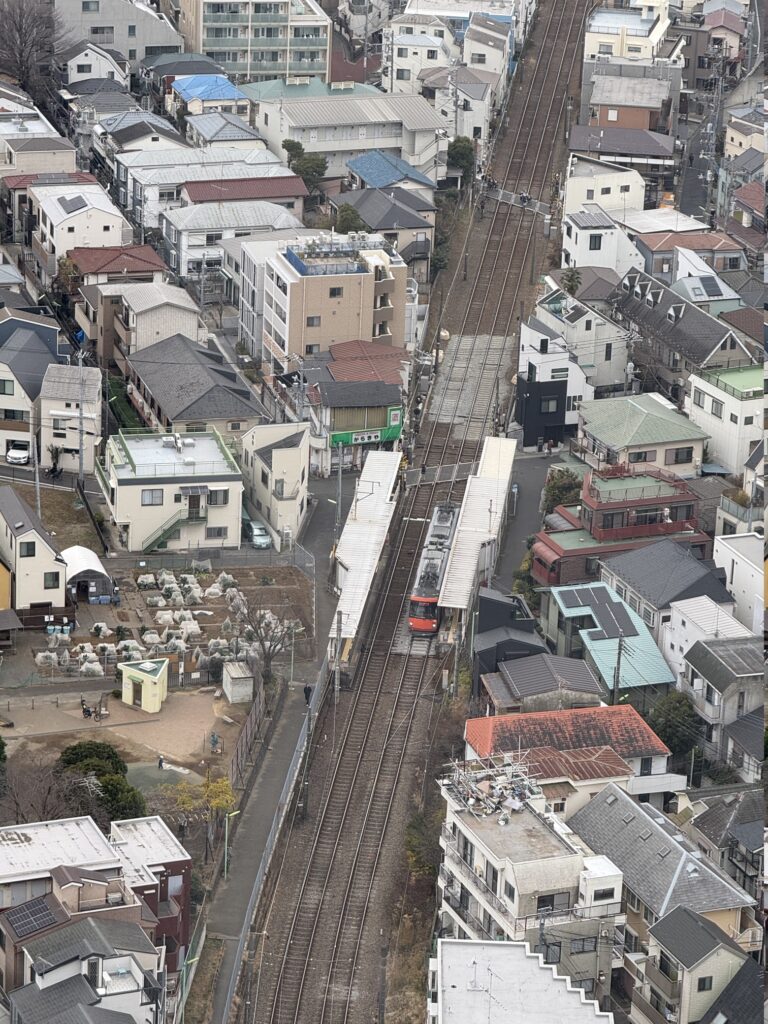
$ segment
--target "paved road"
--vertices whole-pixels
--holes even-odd
[[[527,537],[541,528],[541,515],[539,508],[541,493],[549,466],[555,459],[537,454],[526,455],[518,450],[512,481],[518,485],[518,497],[516,514],[509,515],[503,546],[494,577],[494,586],[504,593],[510,592],[514,579],[514,575],[523,559],[525,552],[525,542]],[[511,504],[510,513],[513,509]]]

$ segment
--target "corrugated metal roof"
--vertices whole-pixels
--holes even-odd
[[[166,211],[164,215],[168,222],[181,231],[207,230],[231,228],[268,227],[275,229],[282,229],[302,226],[301,221],[283,207],[273,203],[258,201],[237,201],[221,203],[202,203]]]
[[[350,125],[400,122],[409,130],[438,130],[444,128],[444,121],[421,95],[348,96],[340,95],[333,97],[315,97],[282,102],[282,112],[290,124],[303,127]]]

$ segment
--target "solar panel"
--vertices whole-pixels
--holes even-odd
[[[19,937],[24,937],[42,929],[56,924],[56,918],[42,896],[10,909],[5,916]]]
[[[722,292],[715,277],[711,276],[705,276],[700,279],[703,287],[706,293],[709,297],[715,297],[720,296]]]
[[[573,590],[560,591],[560,597],[566,608],[572,608],[580,606],[582,603],[578,592]]]

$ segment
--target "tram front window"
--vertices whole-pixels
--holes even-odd
[[[412,601],[410,605],[410,618],[426,620],[435,620],[437,616],[437,602],[422,602]]]

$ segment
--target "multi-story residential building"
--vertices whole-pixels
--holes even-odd
[[[724,467],[729,475],[738,476],[752,451],[762,438],[763,386],[763,366],[755,365],[692,374],[689,379],[690,396],[687,392],[684,405],[686,414],[709,435],[709,458]]]
[[[693,251],[715,272],[746,269],[747,263],[743,246],[723,232],[715,231],[666,231],[662,232],[641,232],[634,235],[633,241],[643,260],[640,268],[647,274],[669,285],[678,278],[676,271],[680,248]]]
[[[173,271],[184,277],[200,275],[206,270],[220,269],[223,264],[223,250],[219,244],[223,240],[253,235],[259,232],[283,231],[302,227],[301,220],[281,205],[260,201],[200,203],[166,211],[160,215],[159,224],[169,265]]]
[[[581,80],[584,84],[580,96],[580,106],[577,119],[579,124],[586,124],[590,118],[591,96],[591,86],[601,79],[608,77],[614,77],[622,79],[643,79],[660,81],[669,84],[671,105],[671,133],[677,134],[680,110],[682,105],[682,113],[686,112],[686,97],[682,90],[682,81],[684,62],[682,51],[685,42],[679,39],[674,45],[663,44],[661,54],[654,57],[622,56],[603,54],[588,54],[584,57]]]
[[[753,636],[748,629],[734,618],[731,610],[708,595],[670,601],[669,612],[662,623],[658,646],[679,681],[684,671],[684,656],[698,640],[729,638],[745,639]]]
[[[650,927],[647,953],[634,959],[637,980],[633,989],[630,1019],[634,1024],[662,1024],[674,1019],[680,1024],[698,1024],[703,1015],[750,957],[737,943],[710,920],[679,904]],[[753,987],[758,978],[750,978],[750,983]],[[745,1001],[751,1001],[751,995],[745,994]]]
[[[434,183],[443,176],[448,144],[443,119],[422,96],[350,94],[328,87],[325,96],[313,95],[298,99],[262,98],[253,119],[255,125],[273,153],[287,160],[282,144],[286,138],[299,142],[307,152],[323,155],[328,161],[326,179],[346,178],[348,161],[364,150],[381,149],[407,161]]]
[[[588,203],[597,203],[603,212],[610,214],[619,210],[622,214],[629,210],[644,210],[646,186],[642,175],[635,170],[603,162],[596,158],[571,154],[568,159],[564,182],[563,215],[576,214]]]
[[[310,449],[309,424],[277,423],[255,426],[243,436],[241,462],[243,474],[244,494],[272,535],[278,549],[289,548],[298,537],[304,523],[308,509],[308,488]]]
[[[728,108],[726,115],[724,149],[724,156],[734,158],[752,148],[764,152],[764,117],[762,109],[756,106],[745,106],[741,105]]]
[[[718,166],[717,175],[717,190],[715,207],[716,213],[716,222],[724,224],[729,212],[733,193],[742,186],[753,181],[762,181],[765,155],[761,144],[761,148],[752,148],[742,151],[736,156],[729,158],[724,158]]]
[[[766,227],[765,193],[763,181],[757,180],[748,182],[736,189],[732,196],[730,207],[730,214],[725,223],[725,231],[746,248],[750,266],[758,267],[763,251]]]
[[[681,798],[678,814],[682,820],[690,802],[691,815],[683,824],[684,831],[711,861],[721,868],[752,896],[757,898],[762,876],[764,800],[762,788],[753,784],[736,791],[693,793]],[[760,714],[757,708],[752,716]]]
[[[226,10],[204,0],[181,0],[179,24],[187,49],[201,53],[218,63],[228,74],[237,76],[246,81],[265,81],[278,78],[287,79],[294,76],[312,76],[324,81],[330,79],[332,29],[330,17],[315,0],[279,0],[253,8],[251,4],[240,2],[227,4]]]
[[[727,614],[733,613],[733,601],[720,578],[721,573],[712,571],[711,563],[701,561],[701,554],[709,554],[709,540],[704,547],[691,545],[672,537],[657,540],[646,548],[606,557],[601,561],[601,580],[606,583],[635,610],[642,614],[643,620],[650,626],[656,641],[660,643],[664,627],[671,619],[673,601],[705,598],[714,602]]]
[[[718,78],[738,75],[740,60],[738,53],[733,58],[727,53],[715,54],[713,40],[722,36],[712,24],[706,24],[703,12],[684,7],[675,11],[675,16],[668,29],[668,39],[672,45],[682,38],[684,65],[682,86],[684,91],[690,98],[687,105],[689,113],[703,113],[705,104],[695,102],[695,93],[714,91]],[[724,60],[717,59],[722,55]]]
[[[547,644],[557,655],[583,658],[601,682],[606,701],[630,700],[645,711],[674,685],[675,679],[655,644],[652,634],[640,615],[602,582],[564,587],[552,587],[543,593],[540,622]]]
[[[674,136],[644,129],[629,129],[612,126],[604,127],[591,127],[587,125],[573,125],[569,131],[568,152],[584,157],[594,157],[612,166],[618,165],[639,171],[646,184],[645,205],[653,207],[661,202],[665,193],[673,190],[680,159],[680,151],[676,148]]]
[[[764,712],[762,708],[758,708],[726,726],[724,731],[726,739],[726,763],[734,769],[741,780],[749,785],[761,782],[764,758]]]
[[[0,488],[0,558],[9,569],[11,578],[10,599],[11,607],[16,611],[34,610],[37,615],[50,614],[56,609],[62,609],[66,603],[65,577],[66,567],[59,545],[37,516],[10,485]]]
[[[41,172],[69,172],[76,170],[76,153],[72,143],[64,139],[28,98],[15,102],[2,95],[0,99],[3,109],[0,113],[0,180],[13,175]]]
[[[621,276],[630,270],[640,268],[643,264],[642,257],[623,229],[596,203],[588,203],[579,211],[566,215],[563,220],[562,267],[591,267],[598,266],[612,269]]]
[[[593,55],[652,58],[660,53],[670,24],[669,9],[669,0],[644,0],[629,6],[616,7],[606,5],[593,8],[587,20],[584,42],[584,54],[587,59],[594,59]]]
[[[707,263],[694,250],[676,247],[674,257],[674,282],[670,285],[672,290],[708,313],[721,318],[723,313],[730,312],[741,307],[742,300],[737,292],[732,288],[718,275],[714,275]]]
[[[406,345],[405,318],[407,269],[403,260],[380,236],[355,233],[350,236],[319,236],[290,244],[267,259],[265,263],[262,358],[276,373],[284,373],[293,353],[302,357],[326,351],[332,344],[345,341],[378,339],[399,347]],[[243,288],[248,286],[250,263],[243,262]]]
[[[309,193],[301,178],[292,174],[238,179],[210,179],[186,182],[180,189],[180,203],[184,206],[215,202],[219,201],[225,203],[262,201],[281,206],[301,220],[303,213],[304,201]]]
[[[388,26],[382,33],[383,42],[382,89],[388,93],[413,95],[421,92],[420,86],[423,76],[439,68],[449,68],[452,61],[459,59],[461,48],[447,24],[443,19],[428,15],[402,14],[391,19]]]
[[[166,16],[157,12],[155,8],[134,0],[55,0],[55,7],[63,23],[74,36],[117,51],[129,60],[132,71],[136,70],[140,62],[150,57],[165,53],[182,53],[185,42]]]
[[[589,997],[577,980],[564,977],[558,967],[548,963],[544,951],[535,952],[531,943],[489,942],[438,938],[435,956],[429,959],[427,1019],[433,1024],[449,1024],[451,1017],[461,1019],[464,1024],[517,1024],[517,1019],[522,1021],[528,1009],[535,1006],[538,1024],[561,1024],[565,1019],[571,1024],[614,1024],[613,1012],[600,1010],[600,1003]]]
[[[483,702],[489,715],[561,709],[565,707],[583,707],[598,706],[602,698],[602,687],[589,667],[582,661],[544,654],[499,662],[496,671],[481,674],[479,699]]]
[[[632,774],[626,785],[627,792],[635,799],[661,807],[664,797],[685,788],[686,776],[670,772],[669,763],[671,752],[634,708],[629,703],[609,706],[472,718],[465,723],[466,760],[487,759],[493,755],[517,755],[519,751],[550,747],[571,753],[589,748],[609,748],[628,765]],[[549,792],[548,800],[556,794]]]
[[[177,76],[187,75],[224,73],[224,69],[212,59],[199,52],[186,52],[173,54],[160,54],[146,58],[142,61],[138,70],[139,88],[142,96],[149,96],[151,110],[158,111],[165,109],[165,98],[169,93],[173,82]]]
[[[210,146],[223,145],[232,148],[253,149],[263,144],[258,131],[250,126],[244,118],[236,113],[222,112],[217,111],[188,115],[185,119],[186,135],[191,144],[199,148],[206,148]]]
[[[519,763],[493,770],[461,764],[439,782],[447,813],[439,840],[445,856],[438,875],[439,913],[442,935],[473,940],[522,940],[531,942],[549,964],[558,964],[558,972],[570,978],[589,995],[601,1000],[609,993],[611,969],[621,956],[621,943],[615,933],[624,923],[621,907],[622,874],[607,857],[594,855],[587,845],[579,843],[562,821],[544,815],[544,796]],[[499,796],[484,801],[482,779],[489,780]],[[483,812],[471,813],[479,798]],[[502,806],[506,796],[512,797],[512,805]]]
[[[725,761],[727,754],[727,744],[724,729],[739,718],[762,706],[764,694],[764,669],[762,645],[757,637],[729,638],[697,640],[684,656],[684,667],[678,688],[689,696],[701,721],[702,745],[706,758],[716,762]]]
[[[199,115],[209,113],[228,113],[248,118],[250,106],[249,100],[229,79],[226,75],[216,74],[205,74],[201,75],[176,76],[165,99],[165,111],[179,123],[189,115]]]
[[[268,420],[266,411],[258,401],[248,383],[228,362],[222,353],[211,342],[206,348],[182,334],[177,334],[137,351],[126,360],[125,367],[128,382],[127,392],[129,400],[150,428],[167,433],[197,432],[214,429],[224,436],[239,438],[254,426]]]
[[[741,487],[722,494],[716,516],[715,534],[725,536],[739,533],[764,531],[763,519],[765,502],[764,495],[764,442],[761,440],[755,444],[744,464]]]
[[[43,378],[48,366],[58,364],[64,360],[65,350],[59,346],[59,326],[55,320],[20,310],[10,310],[7,306],[0,310],[0,399],[2,403],[0,410],[0,452],[4,455],[12,445],[29,448],[36,433],[37,413]]]
[[[672,125],[672,87],[670,81],[654,78],[622,78],[598,75],[593,79],[587,124],[592,127],[615,127],[629,129],[638,129],[664,133],[669,133]]]
[[[202,331],[199,310],[196,303],[184,289],[166,284],[135,283],[113,283],[83,287],[80,291],[81,299],[75,307],[75,321],[88,342],[92,345],[101,365],[107,365],[114,357],[122,367],[127,357],[159,341],[179,333],[197,341]]]
[[[92,143],[94,126],[104,119],[119,113],[140,112],[140,104],[127,91],[111,80],[87,79],[62,88],[57,95],[57,116],[78,151],[78,163],[82,166],[88,166]]]
[[[54,56],[54,78],[60,86],[67,86],[76,82],[94,79],[109,80],[115,82],[124,88],[128,88],[130,75],[128,63],[117,51],[106,49],[88,40],[80,40]]]
[[[582,403],[579,410],[578,434],[572,448],[576,455],[596,469],[619,465],[666,471],[684,479],[699,475],[708,434],[681,413],[660,394],[648,393]]]
[[[181,135],[166,118],[141,110],[128,110],[106,116],[93,126],[90,143],[92,165],[96,168],[102,181],[115,192],[116,158],[119,153],[162,150],[187,149],[188,145]]]
[[[76,247],[67,252],[69,294],[75,295],[80,287],[87,287],[118,282],[163,284],[167,273],[167,266],[151,245],[106,247],[96,249]]]
[[[45,371],[39,398],[39,466],[46,468],[52,466],[55,460],[58,467],[69,472],[79,473],[80,453],[82,449],[84,473],[92,473],[102,430],[102,372],[94,367],[50,364]]]
[[[127,221],[98,184],[76,185],[33,185],[28,192],[32,217],[36,226],[32,232],[31,247],[39,279],[46,288],[58,273],[58,261],[71,249],[78,247],[98,248],[102,246],[127,245],[133,241],[133,232]]]
[[[637,960],[644,959],[651,940],[649,930],[661,918],[680,906],[700,915],[719,928],[747,954],[758,952],[762,944],[762,931],[755,918],[755,900],[702,854],[682,833],[679,826],[654,807],[632,801],[631,797],[615,784],[609,784],[569,819],[569,827],[597,852],[610,859],[623,874],[624,887],[622,905],[626,913],[623,971],[618,982],[629,993],[644,970]],[[653,1024],[667,1024],[662,1012]]]
[[[764,586],[764,537],[756,532],[728,536],[716,537],[714,542],[713,555],[714,563],[725,571],[727,588],[735,602],[735,617],[755,634],[763,632]]]
[[[347,161],[348,180],[351,189],[371,188],[388,190],[396,186],[414,192],[431,201],[434,197],[435,181],[418,171],[405,160],[381,149],[373,149]]]
[[[616,574],[606,572],[606,561],[612,565],[615,558],[628,559],[634,553],[633,564],[648,559],[654,562],[664,556],[655,549],[663,541],[667,555],[691,563],[691,573],[702,577],[713,576],[707,569],[695,569],[698,559],[710,554],[711,544],[709,537],[699,529],[697,517],[698,499],[683,481],[672,474],[658,469],[632,472],[628,467],[585,473],[579,505],[558,506],[541,531],[535,535],[531,573],[538,583],[548,586],[601,579],[615,589]],[[656,606],[639,598],[637,593],[616,591],[657,631],[659,620]],[[722,599],[728,600],[728,594],[720,583],[719,589]],[[681,547],[669,547],[676,540]]]
[[[243,483],[240,469],[218,431],[180,435],[161,435],[147,431],[128,435],[121,432],[108,438],[103,463],[96,463],[97,477],[122,544],[128,551],[145,553],[158,549],[180,550],[231,547],[239,548]]]

